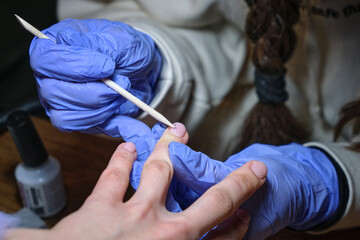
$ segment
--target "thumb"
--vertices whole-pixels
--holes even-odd
[[[183,144],[176,142],[172,142],[169,146],[169,152],[170,158],[173,164],[174,170],[174,177],[200,195],[206,191],[206,190],[226,177],[231,171],[224,163],[210,158],[206,155],[200,152],[195,152],[190,148]]]

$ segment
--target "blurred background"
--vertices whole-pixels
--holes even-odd
[[[45,117],[43,109],[39,102],[38,97],[35,80],[33,76],[29,61],[29,55],[28,51],[33,35],[28,32],[19,24],[14,15],[17,14],[40,30],[44,29],[57,22],[56,17],[56,0],[31,0],[9,1],[4,0],[1,4],[0,11],[1,36],[0,41],[0,51],[1,55],[0,60],[0,131],[5,130],[4,120],[9,112],[14,109],[19,108],[26,110],[32,114]]]

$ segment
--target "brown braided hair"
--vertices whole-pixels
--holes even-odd
[[[335,127],[334,136],[334,141],[336,141],[347,124],[352,123],[352,134],[356,135],[360,133],[360,100],[356,100],[346,104],[341,108],[340,113],[340,117]],[[360,142],[357,142],[352,144],[349,148],[356,151],[360,152]]]
[[[300,17],[300,8],[301,0],[245,0],[250,8],[247,18],[245,30],[250,40],[253,44],[253,51],[252,60],[257,70],[261,74],[272,76],[286,72],[285,64],[291,56],[296,46],[296,34],[292,28],[298,21]],[[253,143],[263,143],[277,145],[286,144],[292,142],[305,142],[309,135],[295,119],[283,102],[263,102],[259,101],[255,106],[250,113],[244,124],[241,141],[238,148],[240,150]]]

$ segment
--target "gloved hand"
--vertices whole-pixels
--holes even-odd
[[[153,96],[153,90],[161,68],[161,57],[152,39],[147,35],[138,31],[123,23],[106,20],[93,19],[83,20],[68,19],[58,23],[43,31],[52,40],[34,38],[29,49],[31,65],[38,85],[40,100],[52,122],[54,126],[63,131],[71,131],[75,130],[93,133],[99,133],[104,132],[101,126],[104,122],[115,118],[120,115],[136,116],[139,112],[139,108],[125,99],[116,92],[98,80],[107,77],[143,101],[149,103]],[[119,132],[106,132],[110,135],[118,137]]]
[[[183,210],[192,203],[208,189],[223,179],[230,173],[252,159],[264,162],[268,168],[268,173],[266,182],[241,208],[249,212],[252,220],[245,239],[263,239],[287,227],[299,230],[308,229],[328,219],[335,211],[339,204],[339,198],[338,181],[335,169],[332,164],[323,153],[316,149],[308,148],[298,144],[291,144],[277,147],[269,145],[255,144],[232,156],[225,162],[216,161],[199,152],[195,152],[185,145],[178,143],[170,143],[169,148],[170,157],[174,166],[174,178],[170,189],[173,199],[168,198],[168,201],[176,201],[176,203],[168,203],[168,206],[174,206],[172,211],[179,211],[179,205]]]

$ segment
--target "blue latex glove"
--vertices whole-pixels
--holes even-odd
[[[161,57],[152,39],[147,35],[138,31],[123,23],[106,20],[94,19],[82,20],[68,19],[58,23],[43,31],[48,36],[53,40],[34,38],[31,44],[29,53],[32,68],[37,81],[40,100],[52,122],[54,126],[63,131],[71,131],[75,130],[92,133],[99,133],[106,132],[112,136],[119,136],[118,132],[104,131],[101,126],[106,122],[120,115],[136,116],[139,112],[139,108],[127,100],[98,80],[103,78],[108,77],[143,101],[149,103],[153,96],[154,87],[161,68]]]
[[[232,156],[225,162],[216,161],[199,152],[195,152],[185,145],[174,142],[169,144],[169,152],[174,168],[174,178],[170,189],[173,199],[168,198],[168,201],[175,201],[179,204],[169,202],[167,206],[174,206],[173,211],[179,211],[179,205],[183,210],[192,203],[209,188],[223,179],[230,173],[249,161],[256,160],[264,162],[268,168],[268,176],[265,184],[247,201],[240,207],[250,212],[251,222],[246,239],[263,239],[287,227],[299,230],[306,230],[328,219],[336,210],[339,204],[339,195],[337,174],[330,160],[319,150],[305,147],[298,144],[291,144],[277,147],[269,145],[255,144]]]

